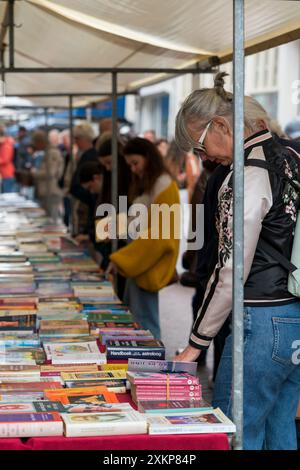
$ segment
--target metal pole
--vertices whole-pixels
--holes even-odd
[[[73,96],[71,95],[69,95],[69,123],[70,143],[70,156],[71,162],[72,176],[73,174],[74,169],[73,150],[74,139],[73,132]]]
[[[14,0],[9,0],[8,7],[9,30],[9,67],[13,69],[14,67]]]
[[[233,204],[233,411],[233,419],[236,425],[237,430],[234,441],[234,449],[239,450],[243,448],[243,358],[244,330],[243,323],[244,255],[244,0],[233,0],[234,24],[234,60],[233,64],[234,98],[234,151],[233,184],[234,197]]]
[[[75,170],[75,159],[74,161],[75,156],[73,154],[74,137],[73,130],[73,96],[69,94],[69,127],[70,147],[69,152],[70,158],[70,162],[71,178],[73,177]],[[73,201],[73,197],[70,195],[65,195],[66,198],[69,198],[70,208],[71,206],[71,212],[69,222],[69,226],[71,221],[70,233],[73,233],[74,229],[74,218]]]
[[[55,92],[53,93],[21,93],[13,94],[9,93],[5,96],[12,97],[17,97],[15,96],[22,97],[69,97],[70,93]],[[88,96],[90,97],[101,96],[110,98],[111,93],[109,92],[94,92],[96,93],[88,92],[82,92],[80,93],[72,93],[72,97],[83,97]],[[135,95],[139,95],[139,91],[125,91],[117,94],[119,96]],[[7,69],[3,68],[2,68],[2,74]],[[62,108],[62,105],[57,107]]]
[[[45,128],[45,131],[48,135],[48,109],[46,106],[44,109]]]
[[[112,191],[111,196],[112,204],[118,214],[118,140],[117,103],[117,73],[113,72],[112,75],[112,166],[111,185]],[[112,252],[117,251],[117,239],[112,240]]]
[[[66,74],[83,73],[81,74],[89,73],[110,73],[127,74],[132,73],[136,74],[149,73],[182,75],[186,74],[213,73],[215,65],[203,68],[199,67],[195,68],[180,69],[172,68],[163,68],[155,67],[157,68],[130,67],[116,68],[106,67],[12,67],[4,68],[4,72],[9,73],[26,73],[57,74],[61,73]],[[1,68],[0,72],[2,72]]]

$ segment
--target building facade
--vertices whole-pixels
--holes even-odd
[[[300,39],[281,46],[274,48],[246,57],[245,64],[245,92],[256,98],[265,108],[273,119],[277,120],[283,130],[289,122],[300,118]],[[189,74],[170,79],[157,84],[141,88],[139,97],[129,95],[126,99],[126,106],[125,115],[128,120],[135,123],[135,130],[140,134],[149,129],[155,130],[157,137],[172,139],[174,135],[175,120],[178,109],[185,98],[192,90],[201,87],[212,86],[213,80],[212,74],[205,74],[198,76],[193,76]],[[229,75],[226,79],[226,88],[232,91],[232,63],[221,65],[220,70],[228,71]]]

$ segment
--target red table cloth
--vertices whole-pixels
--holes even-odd
[[[25,442],[17,438],[8,438],[0,439],[0,450],[101,450],[229,450],[229,442],[226,434],[196,434],[174,435],[146,435],[129,435],[89,437],[76,437],[76,438],[60,436],[46,437],[34,437],[30,438]],[[116,395],[120,402],[129,402],[135,409],[136,407],[132,401],[129,393]]]

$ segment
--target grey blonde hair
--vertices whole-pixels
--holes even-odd
[[[214,79],[214,88],[205,88],[193,91],[185,100],[178,113],[176,119],[176,125],[175,138],[178,146],[184,151],[188,151],[193,147],[197,147],[197,143],[192,140],[188,132],[187,127],[189,123],[199,122],[199,128],[204,126],[215,117],[219,116],[227,118],[232,127],[233,119],[233,94],[224,89],[224,77],[228,75],[226,72],[219,72]],[[264,120],[267,124],[269,119],[265,109],[253,98],[249,96],[245,96],[244,103],[244,125],[250,132],[254,133],[261,129],[258,126],[258,120]]]
[[[81,138],[83,138],[92,142],[95,136],[94,131],[91,125],[87,122],[85,122],[78,124],[74,129],[74,137]]]

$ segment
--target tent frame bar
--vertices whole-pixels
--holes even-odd
[[[206,66],[201,67],[201,62],[197,67],[180,69],[176,68],[161,68],[157,67],[153,68],[121,67],[120,68],[116,67],[3,67],[0,69],[0,73],[27,73],[56,74],[60,73],[64,74],[73,73],[84,74],[99,73],[103,74],[108,73],[129,74],[133,73],[142,74],[147,73],[184,74],[214,73],[213,72],[212,68],[218,66],[220,62],[218,57],[213,57],[208,59],[208,65],[206,60]],[[210,66],[210,59],[215,59],[215,63],[213,62]]]
[[[89,92],[85,93],[83,92],[77,93],[79,92],[69,93],[25,93],[17,94],[6,93],[5,96],[8,97],[22,97],[20,98],[29,97],[27,98],[32,97],[32,98],[37,97],[66,97],[73,96],[71,97],[92,96],[109,96],[112,94],[109,90],[108,92]],[[122,92],[116,94],[119,96],[130,95],[139,95],[138,91],[126,91]]]

